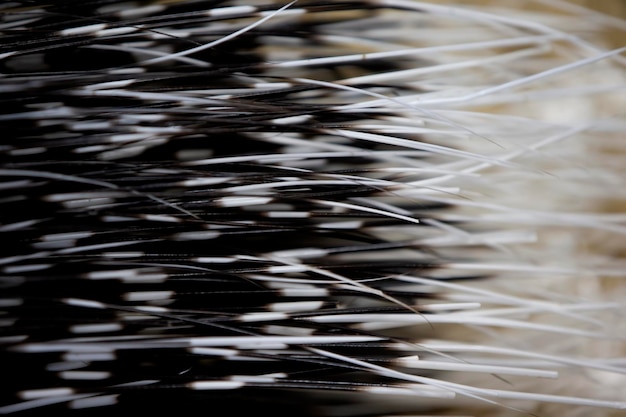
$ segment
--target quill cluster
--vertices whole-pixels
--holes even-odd
[[[17,0],[0,4],[0,289],[0,335],[3,379],[0,413],[16,415],[108,415],[112,412],[170,412],[179,415],[237,415],[251,408],[260,415],[323,416],[443,415],[456,412],[464,415],[546,413],[558,406],[559,415],[624,409],[625,364],[623,236],[626,230],[623,162],[626,78],[624,50],[602,42],[602,31],[626,32],[624,21],[557,1],[545,1],[541,11],[476,2],[460,4],[404,0],[296,1],[166,1],[68,0],[56,2]]]

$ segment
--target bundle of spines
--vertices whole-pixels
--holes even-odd
[[[197,415],[379,416],[401,413],[416,415],[612,415],[625,407],[624,277],[620,241],[625,232],[623,159],[625,51],[602,43],[603,31],[626,32],[624,21],[555,1],[543,2],[541,11],[516,6],[398,0],[320,1],[164,1],[70,0],[54,2],[15,0],[0,4],[0,183],[2,395],[0,413],[20,415],[110,415],[114,412]]]

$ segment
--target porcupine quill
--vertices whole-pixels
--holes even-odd
[[[555,0],[528,2],[539,9],[521,7],[521,2],[425,2],[406,0],[312,1],[16,1],[0,4],[0,178],[2,395],[0,413],[15,415],[110,415],[114,413],[170,413],[183,416],[229,415],[318,416],[463,415],[616,416],[623,412],[626,353],[624,325],[624,177],[625,20]],[[617,34],[618,45],[605,43],[606,31]]]

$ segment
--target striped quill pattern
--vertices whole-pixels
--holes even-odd
[[[589,159],[602,149],[618,147],[624,132],[624,49],[612,49],[587,35],[607,26],[624,31],[623,21],[584,12],[555,1],[553,10],[539,13],[401,0],[252,2],[200,0],[136,2],[67,0],[62,2],[12,1],[0,5],[0,159],[1,310],[0,329],[4,378],[0,413],[19,416],[51,413],[105,415],[114,412],[167,412],[196,416],[223,409],[231,416],[250,408],[275,415],[328,416],[451,413],[535,413],[555,404],[573,413],[624,409],[625,347],[623,321],[624,270],[618,256],[593,241],[623,238],[626,228],[622,213],[601,214],[598,204],[624,199],[618,151]],[[580,34],[565,30],[576,20]]]

